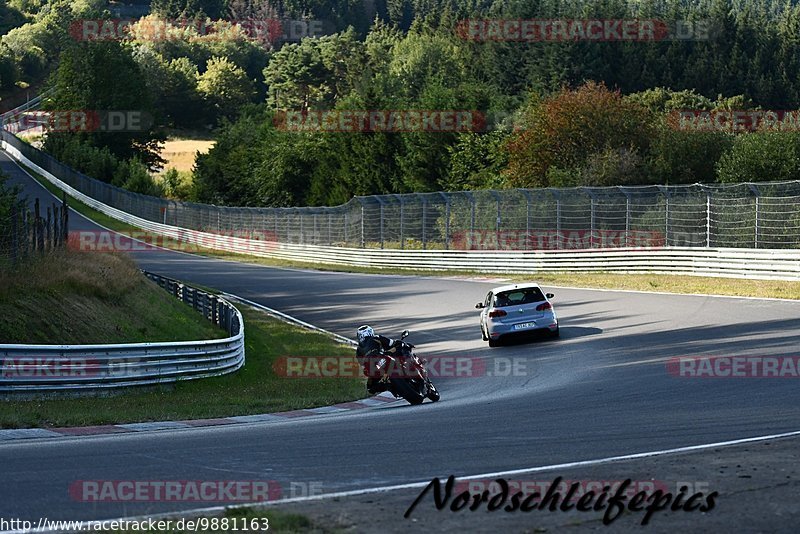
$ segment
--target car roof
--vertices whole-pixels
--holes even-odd
[[[539,283],[530,282],[532,283],[523,283],[510,285],[500,286],[492,289],[492,293],[496,294],[501,292],[510,291],[517,289],[540,288]]]

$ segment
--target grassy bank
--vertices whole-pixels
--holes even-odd
[[[657,291],[684,294],[708,294],[770,298],[800,299],[800,282],[774,281],[655,274],[571,273],[542,272],[531,275],[508,274],[489,274],[471,271],[437,271],[367,268],[272,259],[192,247],[188,251],[214,258],[278,267],[304,268],[327,271],[430,276],[477,276],[500,277],[515,281],[534,279],[544,284],[589,288],[620,289],[644,291]],[[81,214],[111,229],[122,232],[139,231],[136,227],[115,220],[71,198],[71,206]],[[60,196],[60,191],[46,180],[27,169],[46,187]]]
[[[54,344],[123,343],[170,341],[183,341],[226,337],[225,332],[203,319],[201,315],[174,298],[141,275],[133,261],[126,256],[114,254],[63,252],[32,259],[16,270],[0,270],[0,339],[3,343]]]
[[[335,356],[352,357],[353,349],[332,341],[328,337],[280,322],[257,310],[238,305],[244,316],[246,347],[246,365],[236,373],[220,377],[180,382],[173,385],[128,390],[119,393],[124,402],[100,397],[0,401],[0,427],[10,428],[79,426],[134,422],[210,418],[265,413],[329,405],[364,397],[365,391],[362,378],[286,378],[275,372],[272,365],[283,356]]]

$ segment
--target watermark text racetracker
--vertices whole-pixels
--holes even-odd
[[[314,19],[240,18],[227,20],[207,21],[196,19],[160,19],[154,18],[144,19],[111,18],[107,19],[79,19],[72,22],[69,28],[70,36],[77,41],[119,41],[129,39],[154,42],[200,39],[208,41],[216,39],[229,41],[238,37],[262,43],[296,42],[309,37],[320,37],[332,33],[330,25],[321,20]]]
[[[465,40],[481,42],[495,41],[512,42],[554,42],[575,41],[598,42],[646,42],[679,40],[686,41],[705,41],[710,39],[717,33],[711,20],[687,20],[667,21],[659,19],[468,19],[459,21],[456,27],[456,35]]]
[[[24,111],[4,118],[3,128],[12,131],[22,131],[39,127],[48,132],[61,133],[101,132],[106,133],[135,133],[149,131],[155,122],[151,113],[139,110],[109,110],[75,109],[72,110]]]
[[[800,356],[685,356],[670,358],[666,363],[666,368],[668,373],[673,376],[683,378],[800,378]]]
[[[56,379],[66,377],[76,378],[94,376],[98,375],[103,368],[103,364],[98,360],[41,355],[36,356],[7,357],[0,359],[0,375],[4,378],[19,378]]]
[[[623,231],[595,229],[550,231],[549,230],[535,231],[508,229],[510,230],[480,230],[456,232],[452,237],[452,248],[462,250],[554,250],[561,249],[576,250],[598,248],[636,247],[641,248],[662,247],[666,245],[666,236],[661,231]],[[670,242],[675,242],[677,236],[673,235]]]
[[[441,133],[459,133],[484,131],[487,127],[487,117],[485,113],[473,110],[328,110],[324,111],[302,110],[280,110],[273,115],[273,123],[276,129],[291,132],[324,132],[371,133],[375,132],[392,133],[412,132]]]
[[[121,232],[85,230],[69,232],[67,244],[69,249],[84,252],[127,252],[154,251],[165,248],[187,252],[195,252],[205,249],[233,250],[244,253],[253,252],[262,252],[277,247],[277,237],[273,231],[250,230],[223,232],[198,231],[181,229],[169,234],[158,234],[146,231],[127,231]]]
[[[126,502],[130,503],[173,502],[244,503],[273,501],[288,498],[308,497],[323,494],[323,486],[321,481],[293,481],[284,483],[274,480],[78,480],[69,485],[68,493],[71,499],[80,502]]]
[[[412,378],[416,375],[396,360],[379,366],[379,358],[367,359],[364,367],[352,356],[326,355],[328,356],[281,356],[273,364],[273,370],[277,376],[288,378],[357,378],[365,375],[378,377],[384,375],[390,378]],[[425,355],[423,362],[430,378],[474,378],[520,376],[528,376],[532,372],[529,361],[523,357],[495,357],[488,359],[470,356],[448,355]]]
[[[680,131],[695,132],[724,132],[728,133],[761,132],[800,132],[800,111],[791,110],[676,110],[667,115],[667,124],[672,128]]]

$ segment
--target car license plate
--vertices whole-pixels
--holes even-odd
[[[517,330],[534,327],[535,326],[535,322],[525,322],[527,323],[523,323],[515,324],[513,328]]]

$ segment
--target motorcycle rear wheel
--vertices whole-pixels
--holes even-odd
[[[390,378],[394,392],[401,396],[411,404],[416,405],[421,404],[426,397],[413,387],[409,380],[401,378]]]

